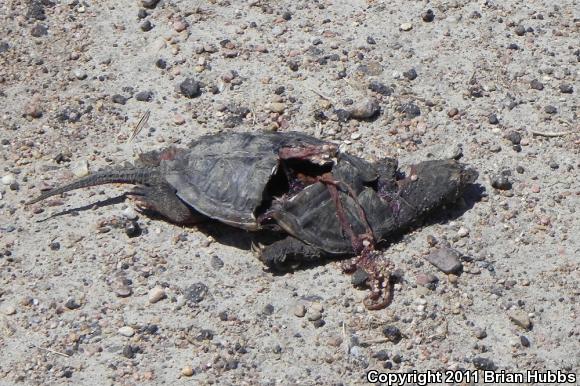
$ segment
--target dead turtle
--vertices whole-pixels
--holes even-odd
[[[361,185],[352,182],[360,179],[358,169],[351,168],[349,163],[337,163],[331,174],[337,178],[335,189],[330,189],[327,182],[316,182],[289,199],[275,201],[265,216],[278,224],[290,236],[258,250],[259,256],[265,264],[276,267],[319,259],[326,256],[357,256],[342,267],[350,273],[358,269],[362,271],[371,290],[364,303],[368,309],[384,308],[390,300],[389,281],[393,265],[375,251],[375,247],[396,233],[406,229],[428,212],[458,198],[466,187],[477,178],[477,172],[454,160],[431,160],[411,166],[406,176],[397,173],[397,162],[391,159],[384,159],[374,166],[379,173],[378,178]]]
[[[331,169],[338,155],[337,145],[302,134],[294,133],[233,133],[202,136],[184,148],[171,147],[160,151],[152,151],[140,155],[135,166],[103,170],[60,187],[47,191],[26,204],[32,204],[58,194],[85,187],[111,183],[122,183],[138,185],[130,194],[137,196],[140,209],[158,214],[175,223],[189,223],[209,218],[246,230],[257,230],[260,226],[256,220],[259,212],[268,208],[274,196],[290,188],[287,176],[294,175],[297,171],[314,174]],[[299,179],[291,178],[295,186]]]

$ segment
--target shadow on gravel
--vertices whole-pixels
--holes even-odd
[[[260,244],[267,245],[286,237],[285,234],[271,230],[265,230],[258,232],[245,231],[213,220],[193,225],[201,232],[212,237],[220,244],[248,251],[252,249],[252,245],[258,246]],[[471,184],[466,189],[459,203],[454,203],[436,210],[426,217],[418,220],[410,229],[424,228],[436,224],[444,224],[460,217],[469,210],[486,195],[484,186],[477,184]],[[81,212],[118,204],[125,201],[129,194],[123,194],[118,196],[95,202],[81,207],[69,209],[52,215],[37,222],[42,222],[68,214],[76,216]],[[343,258],[327,258],[311,262],[303,262],[297,267],[290,267],[280,270],[270,269],[273,275],[281,275],[298,270],[307,270],[342,259]],[[392,245],[402,241],[409,228],[391,235],[389,241],[379,243],[378,247],[380,251],[385,251]],[[145,213],[151,218],[163,221],[163,219],[153,214]]]

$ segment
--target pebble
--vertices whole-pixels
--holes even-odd
[[[132,220],[133,221],[128,221],[125,225],[124,229],[127,236],[131,238],[140,236],[142,232],[140,227],[138,223],[136,221]]]
[[[41,24],[36,24],[31,30],[31,35],[34,37],[41,37],[47,35],[48,28],[45,25]]]
[[[352,285],[356,287],[360,287],[364,286],[369,278],[369,275],[367,271],[360,267],[358,267],[351,277],[351,281]]]
[[[165,290],[161,287],[160,286],[156,286],[149,291],[148,298],[149,303],[153,304],[158,302],[163,299],[166,298],[166,294]]]
[[[403,76],[410,80],[412,80],[416,79],[418,75],[417,74],[416,70],[413,68],[410,69],[410,70],[403,72]]]
[[[142,0],[141,2],[143,7],[149,9],[153,9],[156,7],[160,0]]]
[[[505,135],[504,138],[508,139],[511,143],[515,145],[519,145],[521,141],[521,135],[516,131],[511,131]]]
[[[284,112],[286,108],[286,106],[284,103],[278,102],[271,102],[273,103],[269,103],[267,107],[269,111],[276,113],[280,113],[280,114]]]
[[[430,9],[426,10],[428,11],[423,12],[421,16],[423,21],[426,22],[431,22],[433,21],[435,17],[434,12]]]
[[[522,335],[520,337],[520,342],[523,347],[530,347],[530,342],[528,338],[526,336]]]
[[[2,306],[0,306],[0,312],[5,315],[13,315],[16,313],[16,309],[13,305],[9,304],[2,304]]]
[[[180,19],[173,23],[173,27],[176,32],[181,32],[187,29],[188,25],[184,20]]]
[[[185,117],[180,114],[175,114],[173,118],[173,123],[178,126],[183,125],[186,121]]]
[[[491,186],[496,189],[501,190],[509,190],[513,187],[507,176],[503,175],[498,175],[493,177],[491,180]]]
[[[452,118],[456,116],[459,112],[460,111],[456,108],[452,108],[450,109],[449,109],[447,113],[448,117]]]
[[[179,87],[180,91],[185,97],[189,98],[193,98],[198,97],[201,93],[201,87],[200,83],[192,78],[187,78],[182,82],[180,83]]]
[[[371,36],[368,36],[366,39],[367,43],[370,45],[374,45],[376,44],[376,40]]]
[[[118,94],[116,94],[112,96],[112,102],[118,104],[125,105],[128,99],[122,95]]]
[[[475,357],[472,361],[473,364],[475,368],[479,370],[492,371],[496,369],[494,362],[490,359],[482,357]]]
[[[560,92],[566,94],[572,94],[573,92],[573,86],[570,84],[561,84],[559,87]]]
[[[435,290],[435,284],[438,280],[436,276],[428,273],[418,273],[416,277],[416,283],[421,286],[427,288],[431,290]]]
[[[135,351],[131,345],[127,345],[123,348],[122,353],[122,355],[127,358],[129,359],[133,359],[135,356]]]
[[[143,32],[147,32],[153,29],[154,26],[153,25],[150,20],[145,20],[145,21],[141,23],[140,28]]]
[[[520,327],[526,330],[528,330],[532,327],[532,323],[527,313],[521,310],[512,311],[509,315],[510,320],[515,324]]]
[[[141,91],[135,95],[135,98],[137,101],[148,102],[152,100],[153,94],[151,91]]]
[[[194,373],[194,371],[192,367],[187,366],[182,368],[181,373],[182,376],[191,377]]]
[[[316,321],[322,318],[322,313],[318,311],[314,310],[309,310],[308,315],[307,317],[309,321]]]
[[[185,298],[189,301],[196,303],[200,303],[205,298],[209,291],[209,288],[203,283],[199,282],[193,284],[189,287],[185,289],[184,294]]]
[[[322,304],[318,302],[315,302],[311,304],[310,309],[311,310],[313,311],[322,313],[324,310],[324,308]]]
[[[493,113],[488,116],[488,122],[493,125],[495,125],[499,123],[499,120],[496,114]]]
[[[464,227],[460,227],[457,233],[458,236],[461,237],[465,237],[469,235],[469,229]]]
[[[121,283],[118,284],[120,285],[115,286],[114,291],[115,295],[119,297],[124,298],[128,297],[132,295],[132,288],[125,282]]]
[[[402,335],[398,327],[394,326],[387,326],[383,328],[383,335],[391,342],[395,344],[399,343],[402,338]]]
[[[460,260],[460,254],[456,251],[450,248],[446,247],[441,247],[427,255],[425,259],[435,266],[443,272],[448,274],[457,272],[462,269],[462,264]]]
[[[2,183],[5,185],[10,185],[16,182],[16,180],[13,174],[7,174],[2,177]]]
[[[536,79],[535,79],[530,82],[530,88],[533,89],[540,91],[544,89],[544,87],[543,83]]]
[[[210,263],[210,264],[213,269],[218,270],[224,267],[224,263],[222,259],[220,257],[216,256],[212,256]]]
[[[544,111],[548,114],[556,114],[557,112],[557,108],[555,106],[551,105],[547,105],[544,109]]]
[[[73,71],[73,75],[79,80],[83,80],[87,78],[87,76],[86,72],[82,69],[76,69]]]
[[[386,96],[390,96],[394,90],[390,87],[387,86],[382,83],[375,80],[374,80],[369,83],[369,84],[368,88],[372,91],[380,94]]]
[[[126,219],[131,220],[135,220],[138,218],[138,214],[132,207],[128,207],[122,211],[122,214]]]
[[[410,31],[413,27],[414,26],[410,23],[404,23],[400,25],[400,30],[405,31]]]
[[[487,337],[487,333],[485,329],[478,327],[477,326],[474,330],[474,336],[478,339],[483,339]]]
[[[523,36],[526,32],[525,26],[519,25],[515,28],[515,34],[519,36]]]
[[[82,306],[73,298],[69,298],[64,305],[64,306],[70,310],[74,310],[79,308]]]
[[[293,313],[296,317],[300,317],[300,318],[304,317],[306,313],[306,309],[304,305],[302,304],[298,304],[293,307]]]
[[[350,118],[357,119],[368,119],[376,115],[380,111],[380,107],[378,101],[374,98],[365,98],[360,102],[354,105],[349,111]]]
[[[132,327],[128,326],[124,326],[120,328],[119,327],[118,332],[119,334],[125,337],[132,337],[135,333],[135,331]]]

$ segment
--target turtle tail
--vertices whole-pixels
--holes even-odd
[[[150,184],[158,178],[160,174],[157,168],[131,168],[127,169],[111,169],[99,171],[85,177],[80,178],[70,183],[43,193],[37,197],[27,202],[26,205],[30,205],[36,203],[52,196],[58,195],[66,192],[82,188],[112,183],[137,184],[141,184],[146,185]]]

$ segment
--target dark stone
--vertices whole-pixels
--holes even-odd
[[[46,18],[44,6],[46,5],[50,6],[55,5],[51,2],[38,0],[34,0],[29,3],[29,5],[26,16],[28,19],[45,20]]]
[[[239,362],[239,361],[235,359],[231,359],[227,361],[226,366],[226,370],[233,370],[238,368]]]
[[[117,104],[125,105],[128,99],[128,98],[125,97],[119,94],[116,94],[112,96],[112,101]]]
[[[125,224],[125,232],[128,237],[132,238],[137,237],[141,235],[142,231],[140,227],[136,221],[130,221]]]
[[[418,75],[417,74],[416,70],[413,68],[410,69],[410,70],[403,72],[403,76],[410,80],[412,80],[416,79]]]
[[[274,312],[274,306],[271,304],[267,304],[263,309],[263,314],[266,315],[272,315]]]
[[[510,141],[513,145],[519,145],[521,141],[521,135],[516,131],[511,131],[503,137]]]
[[[127,345],[123,348],[122,353],[122,355],[127,358],[129,359],[133,359],[135,357],[135,353],[132,346],[131,345]]]
[[[523,347],[530,347],[530,342],[528,338],[526,336],[522,335],[520,337],[520,343],[521,343]]]
[[[544,111],[548,114],[556,114],[557,112],[557,108],[555,106],[551,105],[547,105],[544,109]]]
[[[403,359],[401,354],[395,354],[392,359],[394,363],[400,364],[402,362],[402,358]]]
[[[243,117],[239,115],[235,114],[236,115],[231,115],[229,116],[225,119],[223,124],[225,128],[233,128],[242,124],[243,122]]]
[[[285,91],[285,87],[283,86],[279,86],[274,90],[274,94],[278,95],[282,95]]]
[[[156,7],[160,0],[142,0],[141,2],[143,7],[149,9],[153,9]]]
[[[147,32],[153,29],[154,26],[153,25],[150,20],[145,20],[142,24],[141,22],[140,28],[143,32]]]
[[[293,71],[298,71],[299,67],[299,65],[297,61],[290,60],[292,61],[288,61],[288,67]]]
[[[475,357],[472,361],[472,362],[476,369],[481,370],[488,371],[492,371],[496,369],[496,367],[494,363],[491,359],[480,357]]]
[[[386,326],[382,331],[384,336],[390,341],[395,344],[399,343],[402,338],[402,335],[399,329],[395,326]]]
[[[336,114],[336,115],[339,122],[343,122],[343,123],[348,121],[350,117],[350,113],[346,110],[342,109],[338,109],[333,112]]]
[[[516,170],[519,174],[523,174],[525,170],[522,166],[518,166],[517,165]]]
[[[316,110],[313,115],[314,115],[314,120],[320,122],[325,121],[328,119],[324,112],[320,110]]]
[[[166,69],[167,65],[166,61],[165,60],[160,58],[155,63],[156,67],[160,69]]]
[[[376,40],[373,37],[369,36],[366,39],[367,43],[371,45],[375,45],[376,44]]]
[[[189,287],[185,289],[184,294],[185,298],[189,301],[196,303],[201,303],[207,295],[210,289],[203,283],[199,282],[193,284]]]
[[[31,30],[31,35],[34,37],[41,37],[47,35],[48,28],[45,25],[41,24],[36,24]]]
[[[369,277],[369,275],[367,271],[362,268],[358,267],[351,277],[351,281],[352,285],[356,287],[360,287],[365,286]]]
[[[319,319],[317,320],[312,322],[312,323],[315,328],[319,328],[323,327],[326,323],[323,319]]]
[[[493,113],[488,116],[488,122],[493,125],[495,125],[499,123],[499,119],[497,118],[496,114]]]
[[[202,329],[195,339],[198,341],[211,340],[212,340],[214,336],[214,332],[212,330],[206,329]]]
[[[421,113],[420,108],[415,104],[411,102],[402,104],[398,107],[398,111],[405,114],[406,119],[412,119],[419,116]]]
[[[69,109],[70,108],[66,108],[60,112],[57,116],[57,119],[62,122],[69,122],[73,123],[78,122],[81,118],[82,114],[75,110]]]
[[[139,9],[138,13],[137,15],[138,19],[142,19],[146,18],[149,14],[148,13],[145,9]]]
[[[50,243],[50,249],[54,251],[56,251],[60,249],[60,243],[56,241],[54,241]]]
[[[217,270],[221,269],[224,265],[224,263],[222,259],[221,259],[217,256],[212,256],[211,261],[211,267]]]
[[[433,21],[435,17],[434,12],[430,9],[426,10],[428,11],[423,12],[421,16],[423,21],[426,22],[431,22]]]
[[[513,50],[518,50],[519,48],[519,46],[518,45],[514,43],[510,43],[507,48]]]
[[[19,184],[16,182],[14,182],[9,185],[10,190],[14,191],[18,191],[19,189]]]
[[[187,78],[179,85],[180,91],[185,97],[189,98],[193,98],[198,97],[201,93],[201,87],[199,82],[194,80],[193,78]]]
[[[526,32],[526,29],[522,25],[518,25],[515,29],[515,34],[519,36],[523,36]]]
[[[561,84],[559,87],[560,92],[566,94],[572,94],[573,92],[573,86],[570,84]]]
[[[451,248],[445,247],[439,247],[424,258],[436,267],[443,272],[448,274],[451,273],[456,273],[462,270],[461,256],[458,252]]]
[[[491,183],[492,187],[499,190],[509,190],[513,187],[507,176],[503,175],[499,175],[492,178]]]
[[[337,74],[338,79],[340,79],[345,78],[347,74],[346,75],[346,71],[339,71]]]
[[[292,19],[292,13],[288,11],[284,11],[286,12],[283,12],[282,17],[284,20],[288,21]]]
[[[392,88],[387,86],[380,82],[372,80],[369,84],[368,88],[372,91],[378,93],[382,95],[389,96],[392,94],[393,90]]]
[[[135,95],[135,98],[137,101],[148,102],[152,100],[153,94],[151,91],[141,91]]]
[[[543,83],[536,79],[535,79],[530,82],[530,87],[533,89],[538,90],[540,91],[544,89],[544,87]]]
[[[381,361],[385,361],[389,359],[389,356],[387,350],[381,350],[372,355],[372,357],[377,359]]]
[[[5,42],[0,42],[0,54],[1,54],[7,51],[10,47],[9,43]]]
[[[66,301],[65,306],[65,307],[71,310],[74,310],[80,308],[81,306],[82,305],[78,304],[74,298],[70,298]]]

